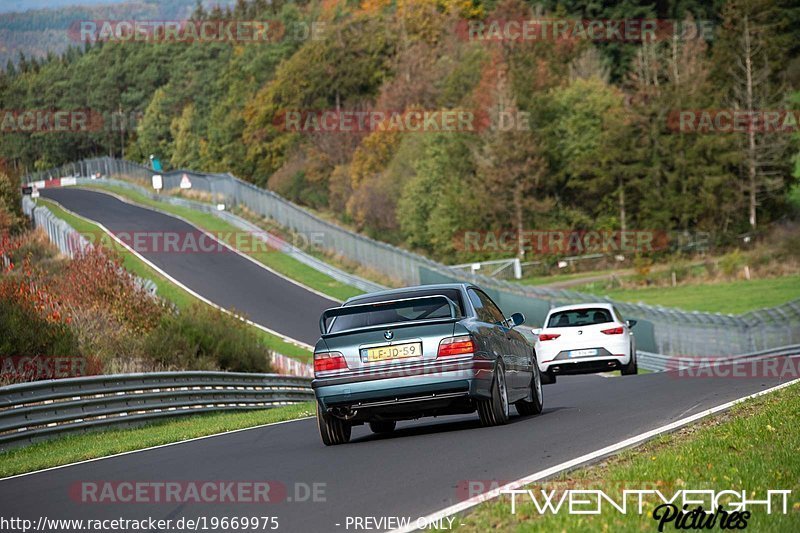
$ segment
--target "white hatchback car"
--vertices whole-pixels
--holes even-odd
[[[543,383],[554,383],[557,375],[594,373],[612,370],[621,370],[622,375],[632,375],[638,372],[635,341],[631,328],[636,324],[635,320],[625,321],[613,305],[606,303],[595,303],[565,306],[551,309],[546,317],[543,328],[532,330],[536,337],[535,348]]]

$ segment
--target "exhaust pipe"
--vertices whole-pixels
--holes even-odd
[[[345,407],[335,407],[330,409],[329,411],[332,415],[345,420],[349,420],[353,418],[357,415],[357,410],[354,410],[349,406]]]

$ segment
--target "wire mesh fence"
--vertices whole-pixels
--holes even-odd
[[[192,189],[205,192],[222,199],[229,205],[240,205],[261,216],[266,217],[295,233],[318,236],[314,243],[320,248],[405,285],[455,281],[469,281],[483,286],[505,311],[522,311],[527,315],[529,324],[540,325],[550,307],[561,304],[605,301],[613,303],[626,318],[636,318],[639,322],[635,329],[638,344],[642,350],[669,355],[720,355],[745,353],[800,343],[800,299],[776,307],[754,311],[742,315],[690,312],[650,305],[622,302],[575,291],[528,286],[455,270],[417,254],[355,233],[326,220],[270,191],[258,187],[228,174],[210,174],[187,170],[176,170],[163,174],[164,189],[178,189],[184,174],[190,180]],[[135,182],[149,188],[154,171],[133,162],[105,157],[80,161],[28,176],[28,182],[71,176],[95,176],[112,177]]]

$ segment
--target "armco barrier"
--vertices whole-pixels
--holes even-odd
[[[66,256],[72,258],[77,254],[86,250],[91,246],[88,241],[65,221],[55,216],[50,210],[43,206],[37,206],[35,202],[28,196],[23,196],[22,203],[22,207],[23,213],[31,219],[35,227],[40,228],[47,234],[50,241]]]
[[[420,255],[357,234],[319,217],[272,192],[243,181],[228,174],[210,174],[184,170],[178,170],[163,174],[165,189],[177,189],[184,173],[191,179],[192,188],[221,196],[227,204],[241,205],[295,232],[308,235],[317,233],[325,236],[322,248],[407,285],[455,280],[472,281],[486,288],[505,310],[525,312],[531,325],[541,325],[545,311],[554,305],[600,301],[613,302],[625,317],[639,320],[636,330],[642,350],[671,355],[692,355],[739,354],[800,343],[800,299],[780,306],[751,312],[743,315],[691,312],[643,304],[620,302],[580,292],[522,285],[453,270]],[[27,176],[28,182],[53,178],[98,175],[122,178],[149,187],[153,171],[136,163],[109,158],[99,158],[73,163]]]
[[[0,450],[19,446],[71,433],[112,426],[136,425],[144,422],[197,413],[270,408],[295,403],[311,401],[314,397],[309,378],[269,374],[188,371],[95,376],[41,381],[0,387]]]
[[[312,401],[314,397],[310,384],[311,378],[273,374],[256,374],[227,372],[186,371],[95,376],[41,381],[0,387],[0,451],[68,434],[106,427],[125,427],[161,419],[207,412],[264,409],[296,403]],[[698,361],[639,352],[639,363],[642,368],[654,371],[674,370],[697,365]],[[800,355],[800,344],[779,349],[719,359],[715,362],[738,362],[770,357]]]
[[[787,357],[800,355],[800,345],[793,345],[784,347],[745,354],[730,356],[722,356],[714,358],[700,358],[689,356],[684,357],[663,355],[641,351],[637,351],[638,365],[643,369],[655,372],[660,372],[670,370],[679,370],[685,368],[732,362],[743,362],[775,357]]]

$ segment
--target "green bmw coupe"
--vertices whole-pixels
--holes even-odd
[[[477,412],[484,427],[506,424],[512,403],[521,416],[541,413],[543,401],[541,381],[533,345],[515,328],[525,321],[520,312],[506,317],[486,293],[476,286],[465,283],[421,286],[370,293],[352,298],[339,307],[326,310],[320,318],[321,336],[314,349],[315,378],[312,383],[317,401],[317,420],[322,441],[327,445],[343,444],[350,440],[352,426],[367,423],[374,433],[394,432],[397,421],[424,417]]]

